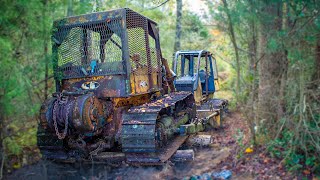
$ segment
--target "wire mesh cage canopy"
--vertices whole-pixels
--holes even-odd
[[[114,75],[123,75],[132,73],[149,74],[156,74],[160,73],[160,61],[161,55],[158,31],[157,24],[153,21],[138,13],[128,8],[123,8],[104,12],[100,12],[72,17],[65,18],[54,22],[52,38],[53,46],[53,59],[55,78],[60,79],[78,78],[95,76]],[[147,71],[136,71],[140,68],[145,68]]]

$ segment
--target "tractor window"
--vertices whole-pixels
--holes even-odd
[[[202,57],[201,56],[200,61],[199,71],[206,72],[206,57]],[[207,72],[210,77],[211,71],[209,58],[208,56],[208,60],[207,65],[208,65],[207,69],[208,67]]]
[[[215,58],[212,58],[212,64],[213,68],[212,66],[213,70],[214,78],[217,79],[218,79],[218,71],[217,67],[216,60]]]
[[[190,55],[179,55],[178,59],[177,60],[177,77],[189,76],[193,76],[195,72],[196,62],[196,58],[192,58],[194,57]]]

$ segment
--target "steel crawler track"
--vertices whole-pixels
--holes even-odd
[[[128,113],[124,115],[122,127],[122,151],[126,153],[128,163],[149,164],[159,164],[167,161],[187,138],[187,136],[174,135],[171,139],[165,139],[160,135],[162,131],[170,131],[167,129],[159,129],[158,122],[164,116],[168,116],[173,117],[174,121],[172,123],[171,127],[181,123],[179,120],[186,115],[190,118],[192,118],[195,112],[193,108],[194,102],[193,95],[188,92],[173,92],[160,99],[129,109]],[[171,140],[167,143],[162,143],[162,141],[166,141]]]

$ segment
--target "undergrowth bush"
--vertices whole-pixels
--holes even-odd
[[[282,159],[289,171],[296,172],[300,172],[303,170],[307,170],[319,175],[320,173],[320,158],[319,154],[320,152],[316,149],[319,149],[320,141],[314,141],[314,135],[310,134],[310,129],[314,129],[314,123],[306,123],[303,127],[297,128],[297,126],[291,126],[291,128],[285,127],[279,134],[279,136],[274,139],[269,141],[267,145],[267,149],[271,156],[277,158]],[[318,118],[318,123],[320,122]],[[291,122],[287,124],[291,124]]]

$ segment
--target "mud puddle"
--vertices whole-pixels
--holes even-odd
[[[12,179],[41,180],[47,179],[51,180],[58,179],[66,179],[70,180],[75,179],[75,180],[82,179],[94,180],[99,179],[142,179],[140,180],[149,179],[181,179],[196,174],[208,172],[215,168],[218,164],[229,156],[230,152],[229,148],[223,148],[219,149],[211,147],[206,148],[195,149],[195,157],[194,161],[188,162],[181,162],[175,163],[169,162],[162,166],[130,166],[125,164],[117,165],[106,165],[96,164],[95,162],[88,164],[64,164],[47,161],[41,161],[37,164],[28,166],[18,170],[13,174],[7,177],[7,179]]]

